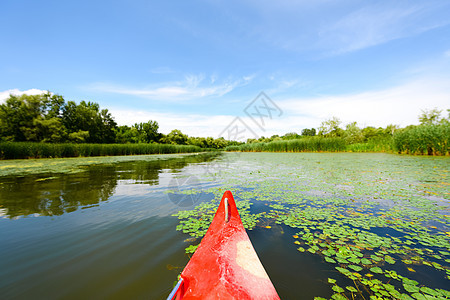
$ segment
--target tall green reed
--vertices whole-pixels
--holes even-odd
[[[449,122],[444,124],[434,125],[427,125],[411,126],[399,131],[394,134],[394,143],[397,153],[438,155],[446,155],[450,153],[449,145],[450,147],[450,126]]]
[[[2,142],[0,145],[0,159],[13,159],[36,158],[67,157],[107,156],[128,155],[151,154],[187,153],[204,151],[199,146],[186,145],[156,144],[74,144],[70,143],[58,144],[39,143],[27,142]]]
[[[245,144],[238,146],[231,146],[226,148],[225,150],[230,151],[257,152],[319,152],[323,151],[328,152],[346,151],[346,141],[342,138],[333,138],[311,137],[306,138],[289,140],[278,141],[274,141],[266,143],[251,143]]]

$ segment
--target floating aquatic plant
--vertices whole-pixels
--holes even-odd
[[[270,230],[276,224],[297,229],[297,233],[291,237],[299,255],[313,255],[322,257],[324,263],[333,265],[340,276],[328,280],[333,294],[331,299],[352,299],[363,297],[373,299],[450,299],[450,292],[442,289],[434,289],[409,278],[414,273],[425,272],[450,279],[450,230],[448,158],[411,157],[381,154],[305,154],[241,154],[241,158],[234,158],[225,170],[215,177],[205,175],[204,180],[220,182],[219,187],[209,189],[219,200],[225,189],[231,189],[241,206],[239,210],[247,229],[251,229],[259,223]],[[203,204],[188,212],[181,212],[176,215],[181,219],[179,228],[192,236],[201,237],[208,227],[218,202]],[[259,202],[267,203],[265,212],[251,213],[251,205]],[[354,286],[344,285],[344,277],[354,281]]]

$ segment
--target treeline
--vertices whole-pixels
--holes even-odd
[[[18,96],[10,95],[6,102],[0,105],[0,142],[31,142],[54,143],[97,143],[101,144],[156,143],[178,145],[189,145],[204,148],[222,149],[227,146],[238,144],[233,141],[228,141],[223,138],[201,137],[190,137],[175,129],[166,135],[158,132],[159,126],[157,122],[151,120],[145,123],[137,123],[131,126],[118,126],[108,109],[101,109],[97,103],[82,101],[78,104],[73,101],[66,101],[62,96],[48,93],[38,95],[26,95]]]
[[[396,125],[389,125],[384,128],[367,127],[363,128],[358,127],[356,122],[349,123],[345,127],[341,126],[342,122],[335,117],[322,122],[317,132],[314,128],[302,130],[301,135],[293,132],[281,136],[275,135],[269,138],[263,137],[257,139],[248,139],[246,144],[235,146],[230,146],[225,149],[229,151],[280,152],[325,151],[330,152],[339,151],[362,152],[393,152],[411,154],[445,155],[450,154],[450,110],[448,110],[448,117],[441,117],[442,111],[435,109],[423,111],[419,117],[420,125],[411,125],[401,129]]]
[[[21,153],[20,157],[50,157],[168,153],[200,151],[199,149],[224,149],[230,151],[262,151],[285,152],[315,151],[392,152],[411,154],[449,155],[450,122],[450,109],[447,117],[441,117],[442,111],[435,109],[423,111],[419,117],[420,125],[411,125],[404,128],[391,124],[384,128],[368,126],[360,129],[356,121],[345,125],[336,117],[323,121],[318,128],[306,128],[299,133],[291,132],[281,136],[277,135],[255,139],[248,139],[246,143],[225,140],[224,138],[200,137],[190,137],[175,128],[168,135],[160,133],[158,123],[151,120],[145,123],[137,123],[131,126],[118,126],[107,109],[101,109],[97,103],[82,101],[78,104],[73,101],[67,101],[61,96],[49,92],[39,95],[10,96],[0,107],[0,158],[14,158],[14,152]],[[187,146],[191,147],[174,147],[144,146],[149,144]],[[131,144],[141,145],[136,147],[128,146]]]

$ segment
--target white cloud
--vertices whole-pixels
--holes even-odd
[[[450,80],[446,79],[424,79],[411,82],[406,84],[388,89],[376,91],[371,91],[357,94],[334,96],[326,96],[306,99],[294,98],[276,102],[286,114],[292,117],[298,115],[298,123],[308,125],[303,127],[316,127],[320,125],[320,122],[333,116],[340,118],[345,123],[349,123],[356,120],[360,126],[385,126],[389,124],[397,124],[401,126],[405,126],[418,123],[418,116],[423,109],[428,109],[436,107],[440,109],[446,109],[450,107]]]
[[[226,80],[219,83],[216,77],[212,80],[205,80],[204,75],[186,75],[183,81],[177,82],[162,83],[143,88],[135,88],[118,85],[101,83],[93,84],[88,88],[92,90],[110,93],[129,95],[164,101],[180,101],[205,97],[212,96],[222,96],[241,86],[248,84],[252,78],[245,77],[239,80]]]
[[[384,127],[390,124],[396,124],[403,127],[412,124],[418,124],[418,116],[423,109],[437,108],[444,110],[450,108],[450,80],[440,79],[417,80],[403,85],[383,90],[372,91],[356,94],[333,96],[325,96],[310,98],[291,98],[274,100],[283,112],[281,117],[274,116],[272,120],[267,119],[264,129],[258,128],[248,116],[239,116],[244,123],[258,136],[282,135],[288,132],[295,132],[300,133],[303,128],[317,128],[321,122],[334,116],[340,118],[344,125],[354,121],[358,122],[359,126],[363,127],[367,126]],[[160,132],[167,134],[174,129],[178,129],[189,136],[218,137],[237,116],[231,115],[209,115],[174,113],[165,113],[137,110],[109,109],[119,125],[131,125],[137,122],[146,122],[150,120],[156,120],[160,126]]]
[[[10,95],[20,96],[24,94],[32,95],[36,95],[46,93],[47,91],[36,89],[32,89],[21,91],[18,89],[12,89],[8,90],[0,92],[0,103],[2,103],[7,99],[8,99]]]
[[[302,128],[317,127],[318,122],[315,117],[301,117],[294,115],[282,116],[281,118],[275,117],[271,120],[266,119],[264,130],[259,127],[247,116],[239,116],[239,121],[236,121],[236,115],[205,115],[193,114],[171,113],[163,113],[152,111],[114,109],[110,109],[110,111],[119,125],[126,125],[130,126],[135,123],[146,122],[153,119],[159,123],[159,132],[166,134],[175,128],[190,136],[201,137],[212,137],[217,138],[221,136],[228,139],[226,128],[230,129],[229,125],[233,122],[238,125],[239,130],[246,129],[246,132],[243,133],[244,139],[262,136],[282,135],[288,132],[300,132]]]
[[[128,125],[130,126],[136,123],[145,122],[152,120],[157,121],[159,125],[159,131],[166,134],[175,128],[190,136],[201,136],[206,137],[208,136],[217,137],[220,133],[234,118],[233,116],[219,115],[206,115],[177,113],[163,113],[155,111],[135,110],[131,109],[127,110],[113,108],[109,110],[114,117],[116,122],[120,125]]]

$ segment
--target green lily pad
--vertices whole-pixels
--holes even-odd
[[[355,271],[358,272],[362,270],[363,268],[359,266],[355,265],[349,265],[348,268],[350,268]]]
[[[338,271],[345,275],[352,273],[347,269],[340,267],[335,267]]]
[[[421,300],[428,300],[427,297],[426,297],[422,294],[418,293],[414,293],[411,295],[414,299]]]
[[[390,264],[395,264],[395,261],[391,256],[387,255],[385,257],[385,261]]]
[[[343,293],[344,291],[344,289],[336,285],[335,284],[332,288],[332,290],[338,293]]]
[[[441,289],[437,289],[437,291],[438,291],[445,297],[450,298],[450,291]]]
[[[440,296],[442,295],[438,292],[430,288],[426,287],[421,287],[420,290],[420,292],[428,294],[434,296]]]
[[[352,257],[346,260],[348,260],[348,261],[355,264],[358,264],[362,261],[358,258],[356,257]]]
[[[403,284],[404,289],[408,292],[413,293],[418,292],[420,291],[419,287],[413,285],[407,284]]]
[[[371,259],[378,262],[382,260],[382,258],[376,255],[373,255],[372,253],[371,258]]]
[[[329,263],[335,263],[337,262],[333,259],[329,257],[324,257],[325,261]]]
[[[339,263],[344,264],[348,264],[349,262],[345,259],[338,257],[336,259]]]
[[[381,268],[377,267],[373,267],[369,269],[371,270],[370,271],[374,273],[381,274],[383,273],[383,270]]]
[[[347,298],[341,294],[339,293],[335,294],[334,293],[331,297],[332,299],[337,300],[347,300]]]

